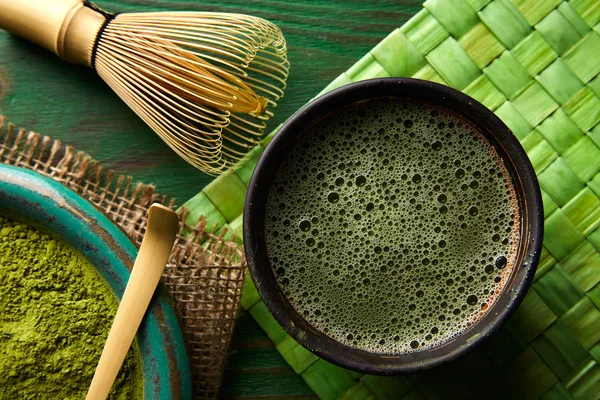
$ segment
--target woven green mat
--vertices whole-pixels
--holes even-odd
[[[421,11],[403,26],[396,30],[326,88],[324,92],[348,83],[375,77],[410,76],[442,83],[467,93],[495,112],[511,129],[526,150],[538,175],[543,194],[545,221],[544,248],[533,286],[515,315],[486,345],[451,365],[428,372],[400,377],[377,377],[348,371],[317,358],[289,337],[268,312],[248,277],[241,304],[259,323],[291,366],[322,399],[450,399],[478,398],[569,399],[576,398],[596,400],[600,397],[600,186],[600,2],[596,0],[557,1],[553,0],[428,0]],[[191,220],[202,214],[207,215],[211,226],[228,227],[227,236],[235,232],[241,238],[243,202],[252,171],[272,134],[262,142],[236,170],[220,177],[187,203]]]

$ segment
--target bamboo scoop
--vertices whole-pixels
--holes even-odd
[[[102,400],[106,399],[144,315],[156,288],[171,251],[175,239],[178,226],[178,218],[173,211],[159,204],[154,204],[149,208],[147,226],[145,234],[122,299],[119,306],[85,400]]]

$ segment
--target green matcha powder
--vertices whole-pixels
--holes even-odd
[[[27,225],[0,217],[0,399],[84,399],[118,306],[117,299],[90,263],[80,254],[65,244]],[[141,398],[143,389],[139,352],[135,346],[129,353],[108,398],[115,399],[132,399]]]

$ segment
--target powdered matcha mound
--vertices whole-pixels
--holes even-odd
[[[63,243],[24,224],[0,217],[0,399],[84,399],[118,306],[116,298],[88,261],[80,254]],[[109,397],[113,399],[134,399],[142,397],[142,378],[138,351],[130,351]]]

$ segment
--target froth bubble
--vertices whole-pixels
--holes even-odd
[[[330,203],[337,203],[339,200],[339,194],[335,192],[330,192],[327,198]]]
[[[495,260],[495,264],[498,269],[502,269],[506,267],[507,263],[507,258],[504,256],[500,256]]]
[[[361,187],[365,185],[367,180],[365,176],[361,175],[360,175],[358,176],[357,176],[355,181],[357,186]]]
[[[311,224],[310,221],[306,220],[302,220],[299,225],[299,228],[303,231],[307,231],[311,228]]]
[[[477,304],[478,302],[478,297],[475,295],[469,295],[467,298],[467,304],[473,306]]]

